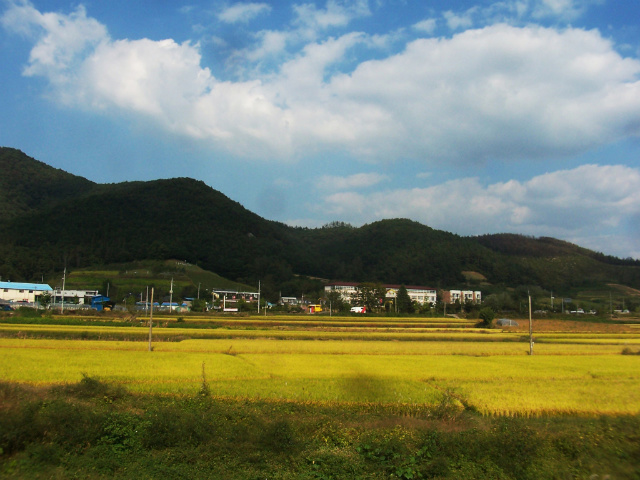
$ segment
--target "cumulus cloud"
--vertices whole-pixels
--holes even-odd
[[[474,26],[484,26],[499,23],[508,23],[514,25],[526,25],[534,21],[548,20],[556,22],[572,22],[585,14],[589,8],[595,5],[603,4],[605,0],[501,0],[496,2],[476,6],[460,11],[448,10],[443,13],[443,18],[451,30],[465,29]]]
[[[280,54],[285,50],[290,35],[284,32],[278,31],[269,31],[265,30],[258,33],[256,36],[259,40],[259,45],[256,47],[242,52],[238,52],[237,56],[242,58],[244,58],[250,62],[257,62],[267,57]]]
[[[76,69],[81,67],[86,54],[88,54],[107,38],[107,29],[94,19],[87,17],[85,7],[79,6],[75,11],[68,15],[53,13],[41,13],[28,2],[19,2],[7,10],[1,18],[2,25],[6,28],[34,39],[36,43],[30,52],[29,63],[24,71],[25,75],[39,75],[47,77],[54,83],[69,83],[70,77]]]
[[[625,234],[627,218],[640,218],[640,169],[617,165],[608,166],[586,165],[574,169],[557,171],[534,177],[524,182],[514,180],[484,185],[476,178],[457,179],[426,188],[398,189],[369,193],[341,192],[326,196],[322,208],[329,218],[339,218],[355,223],[365,223],[385,218],[408,217],[436,228],[468,235],[504,232],[515,232],[532,235],[546,235],[568,239],[600,251],[634,252],[640,258],[640,241]],[[617,246],[609,244],[605,238],[624,238],[626,243]],[[600,237],[593,238],[592,231],[610,232]]]
[[[378,184],[390,178],[386,175],[375,173],[361,173],[343,177],[325,175],[321,177],[319,184],[322,188],[334,190],[342,190],[354,188],[367,188]]]
[[[263,13],[269,12],[271,8],[267,3],[238,3],[224,9],[218,14],[218,18],[225,23],[246,23]]]
[[[554,17],[569,21],[573,20],[584,14],[590,6],[595,5],[602,4],[605,0],[534,0],[530,2],[530,7],[532,11],[532,17],[537,18]]]
[[[346,26],[349,22],[355,18],[371,15],[367,0],[357,0],[349,2],[340,2],[336,0],[329,0],[326,5],[326,8],[317,8],[313,3],[301,4],[297,4],[293,6],[294,11],[297,17],[295,23],[308,29],[313,32],[333,27],[341,27]]]
[[[599,32],[572,28],[560,30],[535,26],[520,27],[498,24],[462,32],[450,38],[413,39],[402,52],[360,63],[344,72],[344,61],[356,47],[371,44],[372,37],[360,31],[309,42],[270,73],[236,81],[216,78],[202,62],[199,44],[170,40],[112,39],[105,28],[80,7],[70,14],[40,13],[27,2],[13,3],[3,16],[4,27],[30,34],[35,42],[24,74],[46,78],[60,101],[99,111],[140,115],[177,134],[200,139],[217,148],[256,159],[295,159],[320,151],[340,150],[377,162],[411,157],[429,162],[481,162],[492,159],[526,159],[573,154],[640,133],[640,60],[622,57]],[[330,0],[324,10],[309,4],[296,5],[298,20],[317,29],[346,25],[352,18],[369,13],[367,1],[344,3]],[[283,49],[288,38],[275,32],[263,34],[262,49],[254,51],[253,61]]]
[[[446,11],[443,15],[447,23],[448,27],[452,30],[464,29],[469,28],[473,25],[473,21],[472,16],[476,9],[471,9],[466,11],[462,14],[457,14],[452,11]]]
[[[413,27],[414,29],[425,33],[430,35],[434,32],[437,26],[437,20],[433,18],[423,20],[414,24]]]

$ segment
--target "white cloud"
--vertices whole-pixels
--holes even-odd
[[[574,20],[583,15],[590,6],[595,5],[602,4],[605,0],[532,0],[530,8],[534,18],[538,18],[553,17],[562,19],[568,21]]]
[[[71,72],[80,67],[86,53],[91,51],[107,38],[107,29],[94,19],[87,17],[83,6],[79,6],[75,11],[68,15],[53,13],[41,13],[29,3],[25,2],[14,3],[4,14],[1,20],[3,27],[38,40],[30,53],[29,64],[23,72],[27,75],[40,75],[48,77],[53,83],[68,83]]]
[[[640,116],[640,84],[637,80],[640,61],[621,58],[597,32],[572,29],[562,32],[538,27],[520,28],[498,25],[459,34],[450,39],[424,39],[411,42],[403,53],[385,59],[361,63],[352,74],[334,77],[332,87],[343,106],[353,101],[355,111],[365,106],[379,111],[379,115],[365,122],[366,130],[357,124],[351,126],[357,146],[370,145],[380,155],[392,156],[405,155],[446,159],[475,160],[494,158],[528,158],[577,152],[630,134],[637,135]]]
[[[359,157],[380,161],[419,157],[427,162],[480,162],[496,158],[514,161],[578,153],[619,139],[640,134],[640,60],[621,57],[599,32],[568,28],[562,31],[532,26],[520,28],[501,24],[463,32],[448,38],[419,39],[408,43],[402,52],[378,60],[362,62],[350,71],[341,72],[340,67],[357,45],[368,45],[372,37],[358,31],[309,43],[268,75],[245,81],[224,81],[215,77],[202,63],[199,45],[168,40],[111,40],[105,28],[80,8],[69,15],[40,13],[29,4],[15,3],[2,16],[5,27],[34,35],[35,42],[25,74],[46,77],[60,100],[100,111],[140,115],[177,134],[198,138],[226,151],[256,159],[295,159],[321,151],[342,150]],[[309,5],[298,6],[298,15],[317,26],[345,25],[350,19],[369,12],[365,1],[346,4],[331,0],[323,11]],[[277,32],[264,32],[261,48],[253,52],[255,61],[284,48],[288,37]]]
[[[238,3],[226,8],[218,14],[218,18],[225,23],[246,23],[263,13],[269,12],[272,8],[266,3]]]
[[[289,38],[290,38],[290,34],[279,31],[265,31],[257,32],[256,37],[260,43],[257,47],[236,53],[236,57],[243,58],[250,62],[258,62],[268,57],[280,54],[284,52]]]
[[[171,40],[155,41],[145,39],[134,41],[103,42],[83,65],[81,72],[82,81],[79,86],[85,87],[81,100],[89,97],[94,105],[100,108],[118,107],[124,110],[132,110],[160,118],[168,125],[177,124],[184,120],[181,113],[186,109],[191,110],[195,101],[203,96],[212,85],[209,70],[200,68],[200,56],[194,48],[187,43],[180,45]]]
[[[325,9],[318,9],[313,3],[303,4],[297,4],[293,6],[294,11],[297,17],[296,23],[313,31],[322,30],[333,27],[341,27],[346,26],[352,19],[372,14],[369,9],[367,0],[358,0],[347,2],[341,2],[337,0],[328,0]]]
[[[387,175],[376,173],[361,173],[343,177],[325,175],[321,177],[319,184],[322,189],[341,190],[356,188],[367,188],[378,184],[389,179]]]
[[[448,27],[452,30],[466,29],[471,27],[473,23],[472,15],[474,14],[476,9],[470,9],[460,15],[456,14],[452,11],[447,11],[443,13],[443,15],[447,23]]]
[[[430,19],[423,20],[413,25],[413,29],[429,34],[433,34],[437,26],[437,20],[432,18]]]
[[[484,186],[477,178],[458,179],[427,188],[399,189],[369,193],[342,192],[326,196],[322,209],[328,218],[336,218],[356,224],[362,224],[385,218],[411,218],[433,227],[466,235],[505,232],[516,232],[531,235],[546,235],[569,240],[605,253],[620,254],[631,251],[640,259],[640,239],[627,230],[626,219],[640,217],[640,170],[620,165],[610,166],[585,165],[574,169],[552,172],[521,182],[513,180]],[[618,238],[623,243],[613,246],[606,238]],[[609,233],[598,237],[592,234],[596,231]]]
[[[482,6],[478,5],[463,11],[445,11],[443,15],[448,27],[452,30],[468,29],[474,26],[484,26],[499,23],[506,23],[514,25],[527,25],[534,21],[549,20],[559,22],[569,22],[574,21],[585,14],[592,6],[602,4],[606,0],[502,0]]]

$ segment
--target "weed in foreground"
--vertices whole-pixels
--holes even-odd
[[[82,378],[78,383],[66,385],[60,388],[61,392],[79,398],[87,399],[92,398],[101,398],[109,401],[113,401],[121,399],[127,395],[126,390],[120,385],[111,385],[95,377],[90,376],[82,372]]]
[[[202,366],[202,379],[200,388],[198,393],[200,397],[207,398],[211,397],[211,391],[206,379],[205,364],[203,361]]]

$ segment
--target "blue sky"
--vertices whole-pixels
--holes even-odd
[[[552,0],[436,1],[382,0],[270,2],[123,0],[72,2],[57,0],[0,0],[0,145],[14,147],[43,162],[100,183],[179,177],[200,179],[261,216],[293,225],[316,227],[335,220],[361,225],[385,218],[410,218],[432,227],[464,235],[506,232],[561,238],[607,254],[640,259],[640,3],[635,0]]]

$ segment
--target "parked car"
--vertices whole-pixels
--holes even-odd
[[[354,306],[356,307],[353,307],[349,310],[353,313],[366,313],[366,307],[364,306]]]
[[[12,306],[6,304],[2,304],[1,306],[0,304],[0,311],[11,311],[15,309],[11,307]]]

